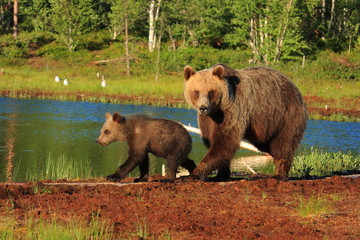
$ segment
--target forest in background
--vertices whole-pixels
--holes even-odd
[[[92,50],[102,47],[95,44],[86,45],[82,44],[82,37],[86,34],[106,31],[103,41],[119,40],[125,43],[127,58],[130,59],[131,48],[129,44],[140,41],[147,44],[149,53],[167,43],[169,50],[206,45],[219,49],[251,49],[251,57],[248,61],[252,63],[259,62],[267,64],[280,61],[287,61],[312,55],[321,50],[330,49],[335,52],[350,51],[359,44],[360,8],[360,0],[354,0],[225,0],[221,2],[214,0],[60,0],[0,0],[0,18],[1,54],[11,57],[12,48],[20,47],[24,38],[21,37],[22,33],[47,33],[56,41],[66,47],[68,51],[75,51],[86,48]],[[13,35],[13,40],[9,39],[9,33]]]

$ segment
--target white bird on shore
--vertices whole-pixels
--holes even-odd
[[[61,77],[60,79],[56,74],[55,78],[55,82],[60,82],[61,81]]]
[[[63,82],[64,85],[67,86],[69,85],[69,83],[67,79],[65,78]]]
[[[99,77],[100,79],[100,73],[98,71],[96,75],[98,79]]]
[[[102,75],[102,81],[101,85],[102,87],[106,87],[106,83],[104,77],[104,75]]]

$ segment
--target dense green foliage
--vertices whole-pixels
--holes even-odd
[[[8,57],[20,57],[24,55],[20,49],[24,39],[21,35],[26,32],[36,33],[46,32],[70,51],[85,49],[92,50],[101,48],[102,42],[94,40],[93,44],[81,45],[83,34],[106,31],[109,39],[123,41],[126,26],[133,42],[138,40],[145,42],[150,41],[149,30],[153,26],[149,26],[149,9],[152,9],[159,14],[154,19],[154,42],[169,43],[171,49],[194,47],[206,45],[222,49],[251,49],[250,60],[254,62],[261,62],[265,63],[291,60],[314,54],[318,50],[330,49],[336,51],[350,50],[359,44],[360,4],[359,0],[277,0],[273,1],[265,0],[247,0],[243,1],[227,0],[223,1],[209,0],[204,1],[196,0],[136,0],[25,0],[19,2],[18,25],[20,32],[18,42],[4,36],[13,31],[13,0],[0,0],[0,30],[2,54]]]

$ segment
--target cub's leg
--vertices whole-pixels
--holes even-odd
[[[145,148],[133,147],[129,147],[129,155],[126,161],[117,169],[115,173],[108,176],[107,177],[108,180],[113,181],[118,181],[126,177],[130,171],[131,171],[141,163],[147,154]]]
[[[178,158],[176,156],[170,155],[166,158],[167,163],[165,164],[167,165],[166,174],[165,178],[161,180],[161,182],[170,183],[174,182],[176,178],[176,174],[179,164]]]
[[[139,165],[140,174],[140,178],[137,178],[133,181],[136,182],[146,182],[148,181],[149,173],[149,158],[148,154],[145,154],[145,156],[141,163]]]
[[[186,160],[180,163],[180,166],[188,170],[190,174],[191,174],[196,167],[196,165],[194,161],[188,158],[186,158]]]

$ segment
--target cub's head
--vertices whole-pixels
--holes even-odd
[[[126,122],[126,118],[122,116],[118,113],[114,113],[113,115],[107,112],[105,116],[106,120],[101,130],[100,131],[100,135],[97,140],[97,143],[101,145],[105,146],[115,141],[124,141],[126,140],[124,132],[124,125]]]
[[[192,68],[190,66],[186,66],[183,71],[185,80],[185,86],[184,93],[186,101],[195,109],[202,115],[208,115],[218,110],[222,101],[224,94],[226,94],[225,70],[223,65],[217,65],[211,69],[207,69],[197,72]]]

